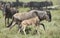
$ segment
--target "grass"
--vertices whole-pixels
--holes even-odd
[[[17,29],[19,29],[17,28],[17,25],[13,27],[11,30],[9,30],[5,27],[5,24],[4,24],[4,16],[2,15],[2,11],[0,11],[0,38],[60,38],[60,10],[51,10],[51,14],[52,14],[52,21],[50,22],[43,21],[42,23],[44,23],[45,24],[46,30],[44,31],[42,27],[40,27],[39,31],[40,31],[40,35],[35,34],[33,35],[33,30],[34,30],[34,27],[31,27],[32,28],[32,31],[30,31],[30,33],[28,34],[26,36],[20,33],[21,34],[17,33]],[[19,10],[19,11],[21,13],[21,12],[25,12],[30,9],[29,8],[19,8],[18,10]],[[56,4],[59,4],[57,3],[57,0],[55,0],[53,2],[56,5]],[[26,0],[26,2],[30,1],[30,0]],[[41,1],[41,0],[38,0],[38,1]],[[21,0],[22,2],[23,0]],[[13,0],[14,1],[14,0]],[[24,0],[25,1],[25,0]]]

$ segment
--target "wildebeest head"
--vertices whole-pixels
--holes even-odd
[[[47,15],[45,15],[45,19],[49,22],[51,22],[51,15],[50,11],[46,11]]]
[[[43,11],[35,10],[32,12],[36,13],[36,14],[40,20],[40,21],[45,20],[49,22],[51,22],[51,15],[50,11]]]

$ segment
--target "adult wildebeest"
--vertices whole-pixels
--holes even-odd
[[[5,27],[6,25],[6,21],[9,25],[9,18],[13,18],[11,17],[16,13],[18,13],[18,10],[15,8],[11,7],[10,3],[7,3],[3,5],[2,8],[3,14],[5,17]],[[8,22],[7,20],[8,18]]]
[[[39,18],[40,22],[44,20],[51,22],[51,15],[50,11],[42,11],[36,10],[32,10],[32,11],[25,13],[17,13],[13,15],[13,17],[12,22],[7,26],[10,28],[12,28],[15,24],[19,24],[18,25],[21,29],[20,23],[21,25],[21,22],[28,19],[33,18],[37,16]],[[40,24],[43,25],[45,24]]]
[[[35,9],[36,8],[42,10],[40,9],[44,9],[42,7],[52,6],[53,5],[52,1],[44,1],[40,2],[33,1],[29,2],[23,5],[26,7],[30,7],[30,9]]]
[[[12,7],[17,7],[15,8],[22,7],[23,7],[23,2],[11,2]]]
[[[5,3],[7,2],[0,1],[0,10],[2,10],[3,5],[7,4]]]

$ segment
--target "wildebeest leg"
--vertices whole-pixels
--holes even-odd
[[[5,16],[5,27],[6,25],[6,20],[7,18]]]
[[[21,25],[20,24],[22,23],[18,22],[18,32],[19,34],[22,29]]]
[[[21,30],[25,33],[23,34],[26,35],[25,28],[26,30],[26,25],[23,26],[21,25],[20,24],[21,28],[19,28],[18,34]]]
[[[20,33],[22,29],[22,28],[19,24],[18,26],[18,33]]]
[[[42,25],[45,31],[45,27],[43,23],[40,23],[40,25]]]
[[[12,24],[14,20],[13,18],[12,21],[10,24],[9,23],[7,27],[10,27]]]
[[[13,22],[11,26],[10,25],[10,30],[14,25],[15,27],[16,22]]]
[[[25,35],[26,35],[25,28],[26,30],[26,25],[23,27],[22,28]]]
[[[18,26],[18,33],[20,33],[21,29],[19,25]]]
[[[8,25],[9,23],[9,17],[7,23]]]
[[[39,27],[37,22],[36,27],[36,31],[39,36]]]

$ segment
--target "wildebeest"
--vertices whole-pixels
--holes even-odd
[[[17,23],[18,21],[22,22],[24,20],[35,17],[37,15],[33,12],[26,12],[22,13],[17,13],[13,15],[12,22],[6,27],[10,27],[12,23],[13,24],[14,22]],[[14,25],[12,25],[12,26],[13,26]]]
[[[31,9],[35,9],[35,8],[39,9],[43,7],[52,6],[53,5],[52,1],[44,1],[40,2],[32,1],[27,3],[23,5],[26,7],[30,7]]]
[[[3,5],[7,4],[5,3],[7,2],[0,1],[0,11],[2,9]]]
[[[23,2],[11,2],[11,6],[14,7],[18,8],[19,7],[23,7]]]
[[[49,21],[47,22],[51,22],[51,15],[50,11],[42,11],[36,10],[32,10],[32,11],[25,13],[17,13],[13,15],[13,17],[12,22],[7,26],[11,29],[15,24],[19,24],[18,25],[21,29],[21,22],[28,19],[33,18],[37,16],[39,18],[40,22],[44,20]],[[43,25],[45,24],[40,24]]]
[[[36,30],[37,30],[37,33],[39,33],[37,29],[38,29],[38,28],[40,24],[41,26],[40,21],[38,17],[33,17],[35,18],[32,18],[25,20],[21,22],[21,29],[20,27],[18,32],[20,32],[22,29],[24,33],[26,36],[26,32],[25,31],[27,26],[32,25],[34,25]],[[45,26],[43,25],[42,25],[44,29],[45,31]]]
[[[11,17],[16,13],[18,13],[18,10],[15,8],[11,7],[10,3],[6,3],[5,6],[4,4],[2,8],[3,14],[5,17],[5,27],[6,25],[6,20],[8,19],[7,23],[9,24],[9,18],[13,18]]]

